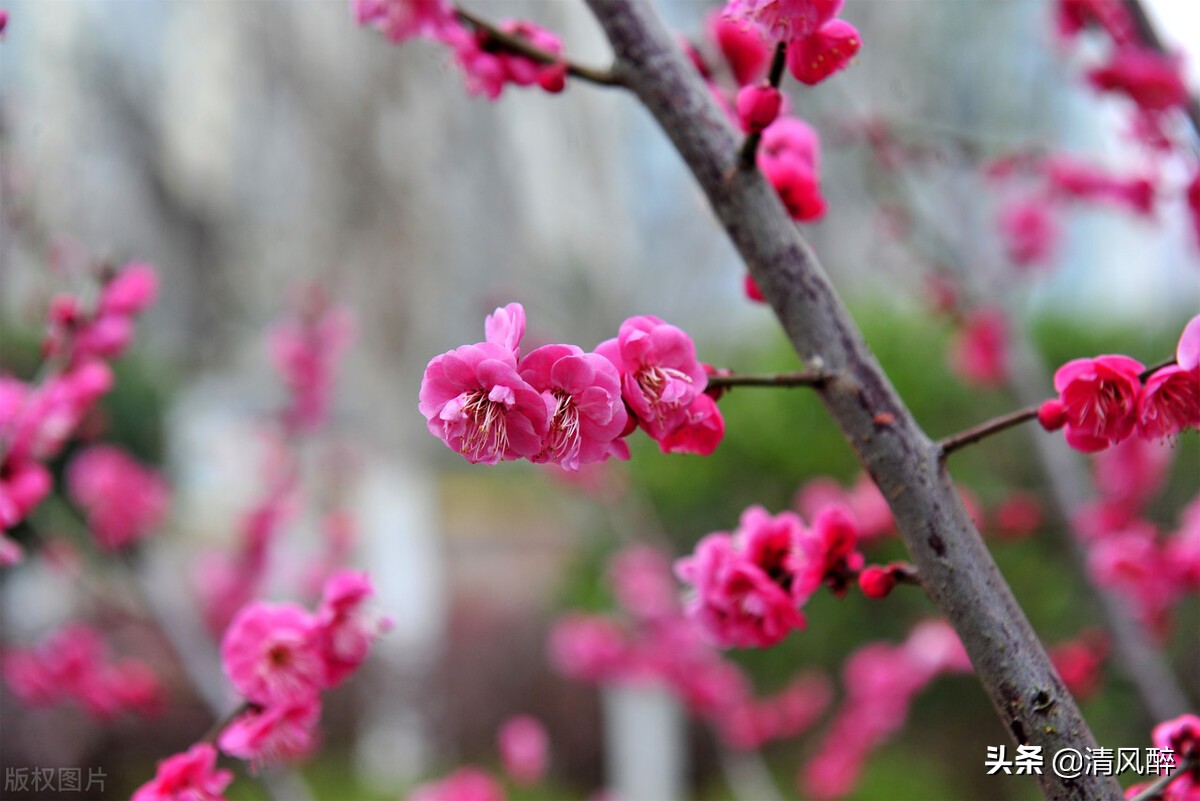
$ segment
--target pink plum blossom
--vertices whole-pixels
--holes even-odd
[[[714,41],[728,64],[736,82],[740,86],[751,84],[765,75],[771,56],[771,51],[757,31],[749,29],[745,24],[735,20],[718,10],[710,14],[706,28],[709,38]]]
[[[155,778],[138,788],[131,797],[131,801],[224,801],[223,792],[234,777],[230,771],[216,769],[217,751],[211,743],[198,743],[184,753],[177,754],[159,762]]]
[[[285,425],[293,431],[311,431],[321,427],[328,420],[338,366],[357,335],[355,320],[347,308],[331,303],[321,288],[315,286],[301,289],[295,293],[290,314],[271,329],[268,342],[272,364],[289,390],[289,404],[283,415]]]
[[[974,310],[967,316],[953,349],[951,363],[955,373],[967,383],[983,387],[993,387],[1003,383],[1007,376],[1008,360],[1007,319],[1002,310],[992,307],[985,307]]]
[[[1073,37],[1093,23],[1103,28],[1117,45],[1127,44],[1134,35],[1135,30],[1127,9],[1120,0],[1058,0],[1055,4],[1056,21],[1059,34],[1065,37]]]
[[[826,582],[836,594],[841,595],[863,565],[864,556],[856,550],[857,531],[853,517],[841,505],[833,505],[818,512],[813,521],[811,528],[802,530],[795,549],[788,557],[788,568],[793,576],[793,594],[806,599]]]
[[[779,642],[794,629],[803,628],[805,622],[799,607],[808,595],[794,595],[792,561],[805,530],[798,516],[786,511],[773,517],[760,507],[750,507],[743,513],[738,530],[731,534],[722,532],[711,534],[700,540],[692,556],[681,559],[676,563],[676,575],[694,588],[694,595],[685,607],[688,615],[715,644],[722,647],[768,647]]]
[[[466,345],[434,358],[426,369],[421,387],[419,408],[428,421],[429,430],[449,447],[474,463],[494,464],[500,461],[536,456],[542,451],[550,420],[549,412],[541,394],[520,377],[512,353],[497,345],[487,342],[474,345]]]
[[[835,18],[842,8],[843,0],[731,0],[723,13],[732,19],[750,24],[769,42],[788,42],[788,68],[797,79],[809,85],[816,84],[835,72],[845,67],[862,46],[857,30],[847,22]]]
[[[469,92],[495,101],[508,83],[520,86],[538,85],[546,91],[553,93],[563,91],[568,68],[564,60],[546,64],[496,46],[488,32],[482,29],[471,31],[461,26],[449,28],[440,38],[453,49],[457,61],[463,72]],[[505,20],[498,25],[503,32],[524,40],[541,51],[557,56],[563,53],[561,38],[529,21]]]
[[[373,26],[379,30],[392,42],[399,43],[418,36],[436,37],[457,25],[452,4],[444,0],[351,0],[351,9],[357,24]]]
[[[999,219],[999,227],[1008,259],[1019,267],[1030,267],[1047,261],[1060,237],[1059,225],[1048,204],[1040,197],[1012,199],[1002,207]]]
[[[549,418],[548,431],[541,451],[530,458],[535,462],[554,462],[569,470],[577,471],[581,465],[605,460],[611,456],[626,460],[629,455],[628,447],[621,437],[625,431],[628,417],[622,397],[620,378],[611,360],[597,354],[589,354],[572,345],[547,345],[532,351],[519,364],[520,376],[544,397]]]
[[[1143,437],[1149,439],[1162,439],[1170,437],[1190,428],[1200,427],[1200,368],[1186,370],[1175,364],[1156,371],[1147,379],[1138,400],[1137,417],[1137,431]]]
[[[325,664],[325,677],[322,683],[323,687],[331,687],[340,683],[365,660],[375,639],[384,629],[383,622],[366,614],[362,607],[374,593],[374,588],[366,574],[350,571],[341,571],[331,576],[326,582],[321,603],[315,615],[315,640]]]
[[[1091,452],[1103,450],[1132,434],[1137,421],[1138,401],[1141,389],[1139,376],[1145,369],[1141,363],[1127,356],[1106,355],[1091,359],[1076,359],[1065,364],[1056,371],[1054,383],[1065,418],[1065,433],[1068,444],[1080,451]]]
[[[1176,364],[1183,370],[1194,370],[1200,366],[1200,314],[1190,320],[1186,325],[1179,340],[1176,351]]]
[[[320,702],[313,696],[293,702],[252,709],[240,715],[222,731],[218,739],[219,749],[230,755],[250,762],[252,772],[263,767],[293,761],[308,756],[316,747],[316,728],[320,715]]]
[[[620,327],[618,337],[597,345],[596,352],[611,361],[621,376],[623,398],[639,424],[651,437],[660,442],[687,420],[688,409],[707,386],[707,374],[697,360],[693,341],[686,333],[656,317],[647,315],[629,318]]]
[[[626,635],[620,626],[614,621],[602,616],[575,613],[561,618],[553,626],[548,639],[548,650],[550,662],[560,673],[569,677],[593,681],[603,681],[615,677],[623,667],[628,650]]]
[[[1141,110],[1149,112],[1159,112],[1187,103],[1188,91],[1183,78],[1181,60],[1178,56],[1164,54],[1140,47],[1129,46],[1113,50],[1108,64],[1092,69],[1088,75],[1089,82],[1098,89],[1127,95]]]
[[[74,456],[67,470],[67,484],[71,499],[83,509],[91,532],[102,549],[110,551],[122,548],[147,536],[161,524],[167,513],[169,501],[167,483],[158,473],[140,464],[120,448],[110,445],[95,445]]]
[[[549,740],[544,726],[534,717],[527,715],[519,715],[507,719],[500,728],[497,735],[498,747],[506,773],[518,783],[524,785],[530,785],[538,782],[544,777],[547,765]]]
[[[820,190],[820,143],[816,131],[800,119],[793,117],[783,117],[765,129],[758,155],[758,163],[764,175],[776,190],[792,219],[805,222],[819,220],[824,214],[826,205]]]
[[[108,721],[126,710],[148,716],[158,711],[163,703],[162,689],[155,674],[145,663],[135,659],[112,662],[110,646],[99,631],[83,623],[72,623],[47,635],[41,642],[31,647],[6,649],[0,662],[0,671],[13,694],[23,703],[32,706],[48,706],[70,701],[98,720]]]
[[[316,622],[310,614],[293,605],[256,602],[244,608],[232,621],[222,640],[221,655],[224,671],[240,694],[254,704],[274,706],[303,704],[316,697],[327,681],[327,666],[317,640]]]
[[[831,19],[809,36],[793,39],[788,47],[787,60],[789,71],[801,82],[810,86],[818,84],[834,73],[844,69],[861,48],[861,38],[856,28],[845,20]]]
[[[1172,785],[1181,798],[1190,798],[1187,792],[1196,793],[1200,788],[1200,717],[1191,713],[1157,724],[1152,731],[1151,739],[1156,748],[1173,751],[1175,756],[1175,764],[1181,764],[1188,756],[1193,757],[1195,761],[1190,771],[1175,781]]]
[[[1099,688],[1103,678],[1103,667],[1107,659],[1109,650],[1107,638],[1100,631],[1090,630],[1075,639],[1058,644],[1047,650],[1052,662],[1070,692],[1079,700],[1085,700],[1094,695]]]
[[[480,769],[470,766],[463,766],[445,778],[418,786],[408,794],[406,801],[505,801],[506,796],[502,787],[491,775]]]
[[[157,298],[159,282],[155,268],[148,264],[139,262],[128,263],[104,286],[97,307],[97,313],[102,316],[115,315],[130,316],[140,314],[153,304]]]
[[[699,455],[711,455],[723,439],[725,431],[724,419],[713,397],[707,394],[700,394],[692,402],[685,412],[683,419],[677,427],[659,442],[660,448],[664,453],[689,453]]]
[[[1055,155],[1046,162],[1046,176],[1052,190],[1056,195],[1095,202],[1111,204],[1147,217],[1153,213],[1156,192],[1154,180],[1150,177],[1142,175],[1123,178],[1113,176],[1091,165],[1063,155]]]

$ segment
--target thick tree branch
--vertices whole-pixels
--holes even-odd
[[[1016,743],[1036,745],[1050,755],[1064,748],[1084,749],[1098,745],[974,527],[940,459],[940,449],[920,429],[891,386],[814,256],[772,189],[758,171],[737,170],[737,141],[733,130],[648,3],[631,0],[587,0],[617,53],[616,73],[640,98],[676,146],[781,322],[801,360],[809,364],[820,362],[833,376],[816,391],[888,501],[928,593],[959,634],[983,686]],[[1113,777],[1083,776],[1069,782],[1048,771],[1036,777],[1047,799],[1120,800],[1122,792]]]

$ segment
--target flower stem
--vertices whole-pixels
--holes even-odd
[[[536,47],[521,37],[505,32],[490,22],[462,8],[456,8],[456,14],[459,19],[476,29],[486,33],[490,42],[535,61],[546,64],[565,63],[569,75],[594,84],[606,86],[621,86],[622,82],[612,70],[584,66]]]
[[[709,376],[707,383],[709,387],[725,388],[739,386],[768,387],[817,387],[829,380],[830,374],[819,371],[801,371],[792,373],[772,374],[718,375]]]
[[[748,135],[744,141],[739,154],[738,164],[741,169],[750,170],[756,166],[756,153],[762,137],[762,132],[756,132]],[[787,42],[779,42],[775,49],[768,76],[768,83],[772,88],[779,89],[786,61]]]
[[[1038,406],[1031,406],[993,419],[943,439],[938,443],[942,460],[951,453],[961,448],[1037,417],[1038,411]]]

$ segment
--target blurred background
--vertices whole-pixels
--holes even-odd
[[[317,283],[354,314],[358,336],[339,377],[331,425],[307,448],[310,492],[332,491],[357,522],[352,563],[370,571],[394,629],[327,708],[321,755],[301,771],[316,798],[390,798],[457,763],[495,764],[495,727],[514,712],[540,716],[553,740],[551,782],[533,797],[583,798],[612,781],[603,732],[614,720],[595,688],[557,676],[544,658],[548,624],[567,608],[609,609],[604,564],[620,545],[647,539],[680,556],[705,532],[731,529],[748,503],[784,510],[804,482],[822,474],[852,485],[858,466],[817,403],[802,391],[737,390],[722,401],[728,436],[713,458],[666,456],[643,440],[631,460],[574,483],[525,463],[473,468],[431,436],[415,406],[422,372],[430,357],[481,337],[484,315],[511,300],[525,305],[532,343],[568,341],[590,350],[633,314],[654,314],[689,331],[703,361],[749,373],[797,369],[768,309],[744,298],[742,267],[684,167],[648,116],[623,92],[572,83],[560,97],[510,87],[496,104],[469,95],[443,48],[419,40],[399,48],[355,24],[344,2],[6,2],[11,19],[0,47],[0,368],[29,376],[49,299],[59,291],[84,289],[95,261],[149,260],[160,270],[162,289],[105,405],[105,436],[164,469],[173,487],[171,523],[143,556],[151,587],[177,596],[176,623],[197,630],[183,587],[198,553],[232,543],[238,518],[260,493],[268,448],[254,432],[285,400],[269,362],[266,329],[287,312],[290,287]],[[1200,300],[1197,242],[1176,190],[1147,218],[1090,206],[1066,216],[1050,269],[1014,278],[995,224],[1001,192],[989,193],[981,165],[1014,152],[1067,151],[1122,171],[1145,166],[1124,135],[1128,108],[1089,90],[1080,77],[1088,46],[1060,47],[1047,3],[852,0],[841,15],[860,29],[865,46],[851,69],[813,90],[790,84],[793,109],[821,132],[826,218],[804,229],[915,416],[938,437],[1015,407],[1011,394],[965,385],[946,364],[955,327],[928,311],[925,285],[932,265],[1008,306],[1048,363],[1118,351],[1154,364],[1166,356]],[[854,798],[1036,798],[1032,782],[983,776],[984,746],[1008,741],[972,678],[942,679],[918,699],[903,735],[877,752]],[[150,777],[155,761],[188,747],[212,722],[190,681],[171,678],[162,715],[101,726],[73,709],[25,710],[3,693],[2,765],[104,765],[115,799]],[[836,674],[847,655],[868,639],[898,641],[933,608],[911,590],[882,602],[821,596],[810,605],[810,629],[771,651],[734,655],[767,693],[803,665]],[[1046,642],[1069,639],[1096,619],[1054,538],[1036,537],[994,545],[1002,569]],[[90,609],[53,570],[33,560],[0,576],[4,643],[25,643]],[[962,454],[954,473],[989,508],[1015,487],[1040,494],[1045,480],[1020,431]],[[481,15],[529,18],[561,34],[575,61],[604,64],[608,49],[582,3],[476,2]],[[1108,684],[1083,708],[1103,746],[1145,746],[1149,725],[1127,686],[1110,670]],[[696,723],[681,736],[686,797],[730,797],[712,739]],[[1196,490],[1200,454],[1193,435],[1176,444],[1174,473],[1149,513],[1166,529]],[[269,594],[283,598],[320,538],[316,516],[300,514],[289,528]],[[1194,597],[1176,619],[1167,650],[1196,699],[1200,622]],[[767,760],[786,797],[812,737],[771,745]],[[715,4],[660,2],[667,22],[698,42]],[[881,123],[910,158],[900,170],[885,168],[867,133]],[[1189,31],[1184,0],[1151,4],[1165,32]],[[165,674],[173,667],[163,642],[147,643]],[[230,797],[256,797],[258,786],[239,780]],[[902,556],[893,539],[871,561]]]

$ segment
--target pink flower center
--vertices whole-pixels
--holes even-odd
[[[579,453],[581,436],[578,410],[571,395],[555,389],[554,394],[557,401],[556,408],[550,423],[550,428],[544,453],[557,462],[575,457]]]
[[[481,389],[474,392],[460,411],[467,421],[467,432],[462,439],[462,452],[473,460],[482,460],[486,457],[498,459],[502,458],[509,446],[504,404],[490,399],[487,391]]]
[[[662,404],[677,405],[682,392],[678,389],[670,391],[674,382],[681,381],[692,384],[692,378],[678,369],[656,365],[643,366],[636,374],[635,380],[650,405],[657,406]],[[656,413],[661,417],[661,410]]]

